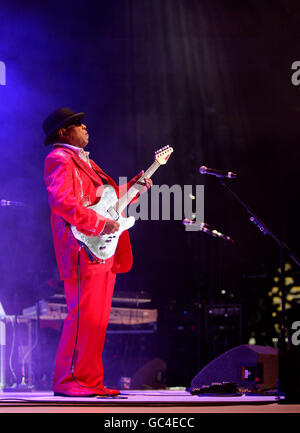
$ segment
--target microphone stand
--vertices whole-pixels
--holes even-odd
[[[280,355],[286,360],[286,353],[287,349],[286,340],[286,336],[287,334],[288,345],[288,349],[290,349],[290,340],[288,330],[285,324],[285,273],[284,258],[287,254],[300,268],[300,262],[298,258],[294,255],[287,245],[276,236],[264,223],[261,219],[257,217],[254,213],[240,198],[236,193],[232,191],[230,187],[225,183],[222,177],[218,176],[219,181],[223,187],[225,187],[246,210],[250,217],[250,221],[255,224],[262,233],[269,236],[279,245],[280,251],[280,262],[281,276],[280,280],[281,296],[282,311],[281,318],[281,325],[280,346],[279,344],[280,351]],[[280,376],[280,367],[279,369],[279,382],[278,392],[281,385]]]

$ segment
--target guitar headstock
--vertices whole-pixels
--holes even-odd
[[[155,152],[155,159],[160,165],[166,164],[170,156],[173,151],[173,148],[168,145],[164,147]]]

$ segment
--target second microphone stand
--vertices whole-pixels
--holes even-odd
[[[245,209],[250,216],[250,221],[256,225],[260,231],[262,233],[271,237],[278,245],[280,249],[280,267],[281,273],[280,278],[281,300],[282,313],[281,316],[281,322],[280,349],[281,355],[285,357],[287,349],[286,341],[286,337],[289,345],[290,343],[289,333],[285,321],[285,298],[286,300],[285,291],[285,266],[284,259],[287,254],[291,258],[293,262],[300,266],[300,262],[298,258],[293,254],[289,247],[272,232],[266,225],[249,207],[246,203],[242,201],[238,195],[226,184],[223,177],[218,176],[218,179],[222,186],[226,188]],[[280,370],[279,372],[279,386],[280,384]]]

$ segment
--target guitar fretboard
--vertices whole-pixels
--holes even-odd
[[[142,183],[142,185],[138,182],[143,182],[145,178],[150,178],[159,167],[161,165],[155,160],[154,162],[139,179],[117,202],[114,207],[114,210],[120,214],[126,207],[137,194],[144,186]]]

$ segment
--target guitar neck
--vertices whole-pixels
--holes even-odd
[[[138,180],[117,202],[114,207],[115,211],[119,214],[122,212],[131,201],[144,186],[144,184],[141,185],[140,182],[143,182],[145,178],[150,178],[159,167],[161,165],[156,161],[154,161],[154,162]]]

